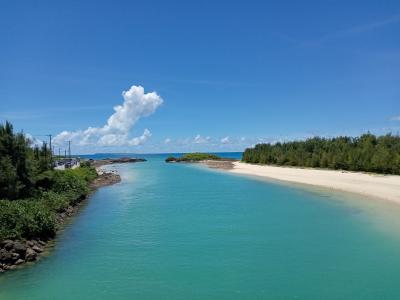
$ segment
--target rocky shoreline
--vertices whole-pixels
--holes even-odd
[[[12,270],[23,264],[37,260],[39,255],[44,252],[47,242],[40,240],[30,240],[18,241],[7,240],[0,242],[0,273],[4,272],[8,270]]]
[[[101,187],[115,184],[120,182],[121,178],[119,174],[114,171],[106,171],[99,169],[101,170],[97,170],[97,171],[99,175],[90,185],[91,189],[95,190],[96,189]]]
[[[188,164],[196,163],[203,164],[210,168],[218,169],[222,169],[226,170],[233,169],[234,166],[233,163],[239,160],[235,159],[226,158],[216,159],[196,160],[185,160],[171,159],[171,158],[166,160],[166,163],[190,163]]]
[[[30,240],[8,240],[0,241],[0,274],[10,270],[13,270],[21,267],[28,263],[34,262],[40,259],[41,256],[48,251],[52,244],[53,239],[46,240],[32,239]],[[75,206],[68,206],[66,210],[60,213],[56,217],[60,231],[70,218],[76,214],[82,205],[94,191],[101,187],[115,184],[121,182],[121,177],[117,172],[100,169],[99,167],[104,165],[118,163],[127,163],[147,161],[143,159],[129,158],[124,158],[120,159],[106,159],[91,161],[91,165],[95,167],[99,176],[89,185],[90,189],[89,194],[79,200]]]
[[[104,165],[114,164],[123,163],[128,163],[145,162],[146,160],[147,159],[139,158],[135,158],[124,157],[120,158],[113,158],[115,159],[109,158],[94,160],[89,160],[89,161],[93,167],[97,168]]]
[[[199,161],[202,163],[206,165],[207,167],[217,169],[222,169],[226,170],[233,169],[234,166],[233,163],[239,160],[233,159],[222,159],[220,160],[209,160]]]
[[[29,240],[5,240],[0,242],[0,274],[6,271],[15,269],[22,266],[26,263],[33,262],[39,259],[42,254],[45,253],[53,239],[46,240],[36,239]],[[57,223],[61,230],[62,229],[62,225],[79,210],[78,208],[83,201],[87,197],[85,197],[76,205],[67,207],[67,209],[56,216]]]

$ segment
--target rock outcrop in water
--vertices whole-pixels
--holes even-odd
[[[132,163],[143,162],[147,161],[146,159],[142,158],[137,158],[123,157],[121,158],[109,158],[94,160],[89,160],[89,161],[93,167],[99,167],[105,165],[123,163]]]
[[[35,261],[39,255],[43,252],[46,242],[39,240],[27,240],[17,241],[9,240],[5,240],[0,243],[0,273],[10,270],[14,269],[18,266],[24,263],[28,262]]]
[[[178,157],[170,156],[164,161],[168,163],[175,162],[187,162],[191,163],[196,162],[200,162],[206,160],[218,160],[222,159],[218,156],[213,154],[205,153],[188,153]]]
[[[106,171],[98,170],[99,175],[90,185],[90,186],[92,189],[96,189],[103,186],[112,185],[120,182],[121,180],[121,178],[119,174],[113,171]]]
[[[202,163],[206,165],[211,168],[222,169],[229,169],[233,168],[233,162],[238,160],[236,159],[226,158],[222,158],[218,156],[213,154],[203,153],[189,153],[184,155],[180,157],[169,156],[165,161],[167,163]]]

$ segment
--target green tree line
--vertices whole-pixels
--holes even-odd
[[[316,137],[308,139],[304,141],[295,141],[271,144],[257,144],[255,147],[246,149],[243,154],[242,159],[244,162],[260,164],[269,164],[283,166],[295,166],[319,168],[337,169],[355,171],[361,171],[400,175],[400,136],[388,134],[379,137],[369,133],[356,137],[346,137],[326,138]]]
[[[40,148],[37,146],[31,148],[31,142],[22,132],[18,133],[14,133],[12,124],[6,121],[5,125],[0,124],[0,198],[15,199],[27,197],[34,191],[36,178],[41,173],[51,168],[51,154],[45,142]]]
[[[89,184],[97,175],[95,169],[86,164],[79,168],[61,171],[52,169],[51,154],[46,144],[41,147],[32,147],[31,142],[23,133],[14,133],[12,124],[7,121],[4,125],[0,124],[0,241],[6,239],[36,238],[47,239],[53,237],[57,229],[57,214],[64,212],[68,207],[74,205],[89,193]]]

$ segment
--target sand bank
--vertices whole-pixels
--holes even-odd
[[[318,186],[341,191],[349,192],[371,197],[378,198],[400,203],[400,176],[394,175],[384,175],[342,171],[299,168],[256,165],[239,162],[233,162],[233,168],[229,172],[240,174],[257,176],[290,182]]]

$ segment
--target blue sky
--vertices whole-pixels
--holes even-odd
[[[304,138],[315,135],[331,136],[340,134],[355,135],[368,131],[380,134],[400,131],[400,1],[3,1],[0,10],[0,121],[11,120],[17,128],[35,136],[50,133],[55,136],[65,131],[70,134],[58,137],[61,145],[63,136],[73,140],[73,148],[80,153],[119,151],[126,152],[215,151],[240,150],[257,142]],[[142,86],[145,94],[154,91],[161,100],[147,113],[138,112],[135,102],[124,114],[129,126],[122,131],[118,126],[108,126],[107,120],[115,113],[113,107],[124,104],[123,91],[129,91],[132,86]],[[90,143],[79,143],[88,127],[98,128]],[[104,134],[112,135],[109,141],[118,140],[115,144],[98,142]]]

